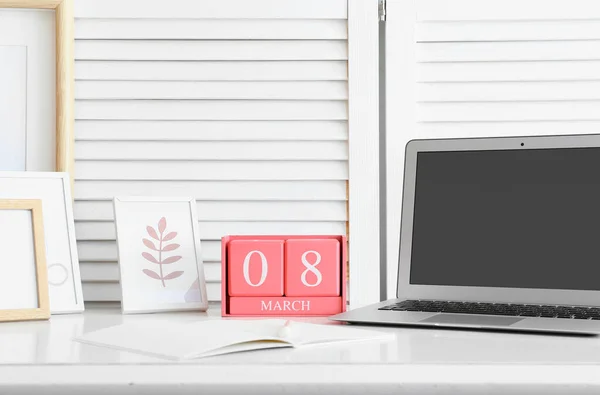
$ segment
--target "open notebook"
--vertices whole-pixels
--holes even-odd
[[[295,322],[290,323],[288,333],[284,338],[279,335],[287,320],[270,319],[268,320],[208,320],[190,323],[178,323],[159,321],[144,321],[128,323],[91,332],[75,339],[80,342],[175,360],[193,359],[236,352],[273,348],[292,347],[365,340],[384,340],[393,338],[393,335],[384,332],[354,328],[346,325],[324,325]]]

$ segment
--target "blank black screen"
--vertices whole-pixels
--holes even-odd
[[[417,154],[416,182],[410,281],[415,284],[582,290],[600,290],[600,148],[441,152],[422,152]]]

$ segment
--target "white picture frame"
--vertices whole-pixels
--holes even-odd
[[[78,313],[84,311],[84,306],[75,231],[72,201],[70,189],[70,179],[68,173],[46,172],[0,172],[0,199],[41,199],[42,205],[48,273],[48,283],[51,314]]]
[[[115,197],[113,201],[121,288],[122,313],[142,313],[197,310],[204,311],[208,309],[208,305],[195,198],[130,197]]]

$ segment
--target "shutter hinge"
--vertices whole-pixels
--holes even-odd
[[[386,19],[386,0],[379,0],[378,8],[379,12],[379,21],[385,21]]]

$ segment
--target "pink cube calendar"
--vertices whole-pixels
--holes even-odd
[[[346,311],[346,284],[347,240],[345,236],[332,236],[227,236],[222,239],[222,316],[328,316]]]

